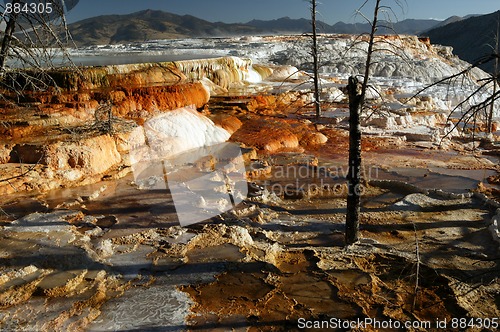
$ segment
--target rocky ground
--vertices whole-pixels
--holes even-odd
[[[252,65],[250,61],[230,58],[141,66],[88,69],[81,78],[70,76],[64,82],[72,82],[62,94],[34,94],[19,102],[3,101],[0,152],[0,189],[2,193],[0,228],[0,330],[89,331],[267,330],[286,331],[301,330],[300,319],[323,321],[373,318],[385,321],[433,322],[458,318],[500,318],[499,250],[498,134],[477,142],[450,126],[455,120],[447,118],[441,97],[422,96],[410,101],[400,79],[384,85],[380,79],[370,106],[381,111],[363,119],[364,189],[362,207],[361,242],[347,248],[344,244],[348,132],[344,76],[324,75],[326,89],[323,118],[315,120],[312,113],[307,74],[293,71],[292,63]],[[251,186],[250,195],[234,209],[202,222],[180,227],[171,191],[139,189],[130,166],[130,132],[161,112],[192,104],[231,135],[230,140],[243,146],[247,179]],[[410,38],[409,43],[421,61],[432,63],[435,75],[461,63],[445,52],[443,61],[428,42]],[[287,51],[278,49],[274,58],[286,57]],[[267,80],[254,83],[255,72]],[[375,331],[374,325],[352,330]],[[470,331],[482,330],[477,323]],[[434,330],[425,327],[406,330]]]

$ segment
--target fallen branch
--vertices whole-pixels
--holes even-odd
[[[22,177],[26,175],[32,171],[39,165],[41,160],[43,157],[42,155],[37,162],[31,166],[25,171],[22,173],[18,175],[3,179],[0,179],[0,183],[4,182],[8,182],[15,179]],[[21,164],[21,168],[22,166],[24,164]]]
[[[412,221],[413,227],[414,229],[415,245],[416,265],[417,263],[416,270],[416,278],[414,292],[414,297],[412,307],[412,311],[416,310],[415,309],[418,295],[419,282],[419,278],[420,262],[421,264],[419,249],[419,244],[416,225],[414,221]]]

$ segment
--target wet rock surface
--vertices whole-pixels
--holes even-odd
[[[310,319],[376,317],[381,319],[433,321],[437,318],[498,316],[498,245],[489,229],[492,213],[482,202],[472,198],[449,199],[418,193],[404,194],[369,186],[364,199],[362,214],[362,242],[346,249],[343,242],[345,198],[330,192],[300,200],[260,199],[246,202],[234,211],[200,224],[183,228],[176,225],[174,212],[160,211],[154,200],[162,201],[161,209],[173,209],[166,193],[143,193],[129,185],[130,179],[124,178],[118,183],[137,198],[129,202],[104,190],[99,197],[85,204],[86,208],[31,214],[4,224],[0,245],[2,260],[0,327],[25,330],[80,329],[93,331],[143,329],[164,329],[169,330],[247,328],[251,330],[296,330],[299,317]],[[49,195],[36,198],[50,207],[59,204],[60,200]],[[105,216],[113,215],[114,221],[106,223],[98,213],[97,206],[106,206]],[[119,211],[127,211],[128,218]]]

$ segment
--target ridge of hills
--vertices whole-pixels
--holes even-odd
[[[228,24],[220,22],[209,22],[190,15],[178,15],[162,11],[154,10],[146,10],[124,15],[103,15],[82,20],[69,25],[69,29],[73,36],[74,41],[78,45],[113,44],[131,42],[140,42],[148,40],[199,37],[258,34],[264,32],[257,28],[243,24]]]
[[[493,52],[496,42],[495,41],[500,20],[500,10],[494,13],[478,16],[473,16],[447,24],[430,30],[424,33],[434,43],[453,47],[455,53],[462,59],[471,63],[478,61],[482,57]],[[480,66],[484,71],[493,72],[494,65],[492,61]]]
[[[191,38],[196,37],[225,37],[239,35],[245,35],[287,33],[302,33],[307,32],[312,28],[310,19],[294,19],[287,17],[267,21],[261,20],[253,20],[246,23],[233,23],[211,22],[189,15],[179,15],[157,10],[149,9],[125,15],[104,15],[86,19],[70,24],[69,28],[77,45],[113,44],[131,42],[142,42],[147,40]],[[383,22],[384,28],[379,29],[380,34],[390,34],[396,32],[402,34],[416,34],[430,29],[442,22],[437,20],[422,20],[409,19],[393,23]],[[369,24],[339,22],[332,25],[319,21],[318,28],[321,33],[350,33],[354,34],[367,32],[371,29]]]
[[[288,17],[285,17],[274,20],[251,20],[245,24],[256,27],[267,31],[286,32],[308,32],[311,28],[311,21],[303,18],[299,19],[292,19]],[[427,20],[406,19],[402,21],[392,23],[392,22],[383,21],[379,30],[379,34],[392,34],[395,32],[402,34],[417,34],[438,25],[441,21],[431,19]],[[330,25],[322,21],[318,21],[318,31],[324,33],[345,33],[349,34],[370,32],[371,28],[369,23],[348,23],[340,22]]]

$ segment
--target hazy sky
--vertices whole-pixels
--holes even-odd
[[[124,14],[146,9],[158,9],[178,14],[189,14],[212,22],[219,21],[230,23],[249,21],[254,18],[267,20],[288,16],[292,18],[307,17],[309,5],[306,0],[80,0],[79,4],[69,13],[68,20],[73,21],[93,16],[112,14]],[[444,19],[454,15],[463,16],[470,14],[485,14],[500,10],[500,0],[401,0],[403,9],[395,4],[396,0],[385,0],[385,4],[392,5],[399,20],[410,18],[429,19],[427,18]],[[354,22],[354,12],[365,0],[318,0],[319,5],[320,19],[328,23],[334,23],[339,21]],[[370,0],[370,6],[365,10],[367,14],[371,13],[374,1]]]

